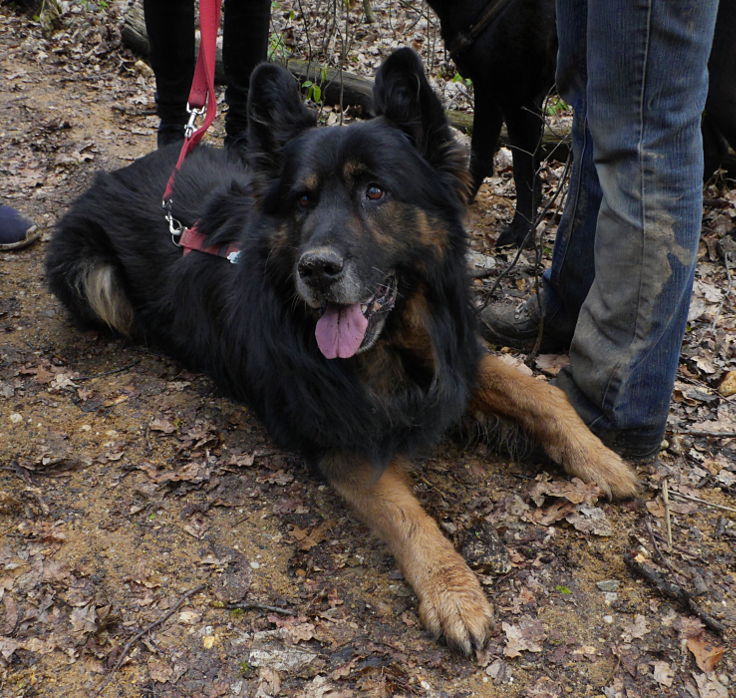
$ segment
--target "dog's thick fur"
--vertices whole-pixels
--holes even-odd
[[[523,375],[480,350],[466,275],[466,240],[462,220],[467,185],[463,160],[452,140],[441,106],[429,87],[416,54],[405,48],[393,54],[379,70],[374,94],[380,117],[345,127],[317,129],[288,72],[265,64],[255,71],[251,86],[248,170],[230,162],[222,152],[201,147],[188,157],[175,182],[174,215],[186,225],[195,222],[214,244],[237,240],[242,250],[239,264],[195,251],[185,256],[171,243],[159,200],[176,153],[158,151],[115,173],[102,175],[62,220],[50,244],[46,270],[50,286],[80,324],[103,324],[166,350],[190,366],[209,373],[223,390],[252,406],[278,442],[315,462],[329,482],[388,544],[419,599],[421,618],[429,630],[467,653],[484,643],[492,626],[492,610],[475,577],[413,495],[402,467],[406,456],[437,439],[466,413],[504,415],[519,421],[569,473],[597,483],[610,496],[630,496],[636,491],[635,477],[626,465],[590,433],[557,388]],[[359,302],[367,324],[356,314]]]

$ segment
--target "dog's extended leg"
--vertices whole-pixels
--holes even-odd
[[[637,491],[637,479],[631,468],[616,454],[605,446],[587,427],[572,407],[563,391],[545,382],[526,375],[492,355],[485,355],[481,361],[478,384],[470,404],[470,413],[479,411],[509,417],[520,423],[526,431],[540,442],[549,456],[564,467],[569,474],[597,484],[610,497],[621,498],[633,496]]]
[[[503,122],[503,118],[500,108],[493,97],[490,91],[476,84],[475,95],[470,164],[469,168],[472,178],[471,201],[475,199],[476,194],[483,183],[484,178],[493,174],[493,158],[501,131]]]
[[[368,464],[356,464],[339,455],[323,459],[320,467],[332,485],[366,523],[388,544],[404,576],[418,596],[420,618],[427,629],[436,637],[443,636],[449,644],[468,654],[483,646],[493,626],[492,609],[475,575],[441,532],[435,521],[425,512],[413,493],[400,464],[393,462],[381,473]]]

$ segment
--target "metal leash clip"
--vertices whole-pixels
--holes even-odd
[[[181,247],[180,238],[185,228],[185,227],[180,221],[173,217],[172,208],[172,203],[171,199],[162,200],[162,207],[165,213],[165,219],[168,225],[172,243],[176,246]]]
[[[187,111],[189,114],[189,118],[185,128],[185,139],[189,140],[192,136],[195,130],[195,123],[197,118],[205,113],[205,107],[191,107],[187,102]]]

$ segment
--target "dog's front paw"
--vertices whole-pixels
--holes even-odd
[[[423,625],[437,638],[444,638],[448,645],[457,649],[468,655],[484,646],[493,628],[493,611],[476,577],[459,556],[458,560],[442,566],[434,572],[420,591],[420,601],[419,612]]]
[[[636,496],[638,489],[638,481],[633,469],[618,455],[607,447],[596,437],[591,434],[591,438],[586,448],[572,451],[564,460],[563,464],[568,473],[578,476],[585,481],[592,482],[598,485],[607,497],[614,499],[623,499]]]

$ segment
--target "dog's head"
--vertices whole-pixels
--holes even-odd
[[[319,348],[326,358],[349,358],[370,348],[380,337],[392,312],[414,286],[437,284],[432,274],[447,273],[447,264],[462,264],[464,237],[461,220],[468,183],[464,159],[452,137],[442,107],[429,86],[417,55],[407,48],[394,52],[382,65],[375,80],[374,95],[377,118],[345,127],[315,128],[315,119],[302,103],[296,83],[289,73],[273,65],[262,65],[253,73],[249,109],[249,164],[261,210],[272,221],[269,253],[281,269],[287,269],[294,292],[317,316],[315,334]]]

